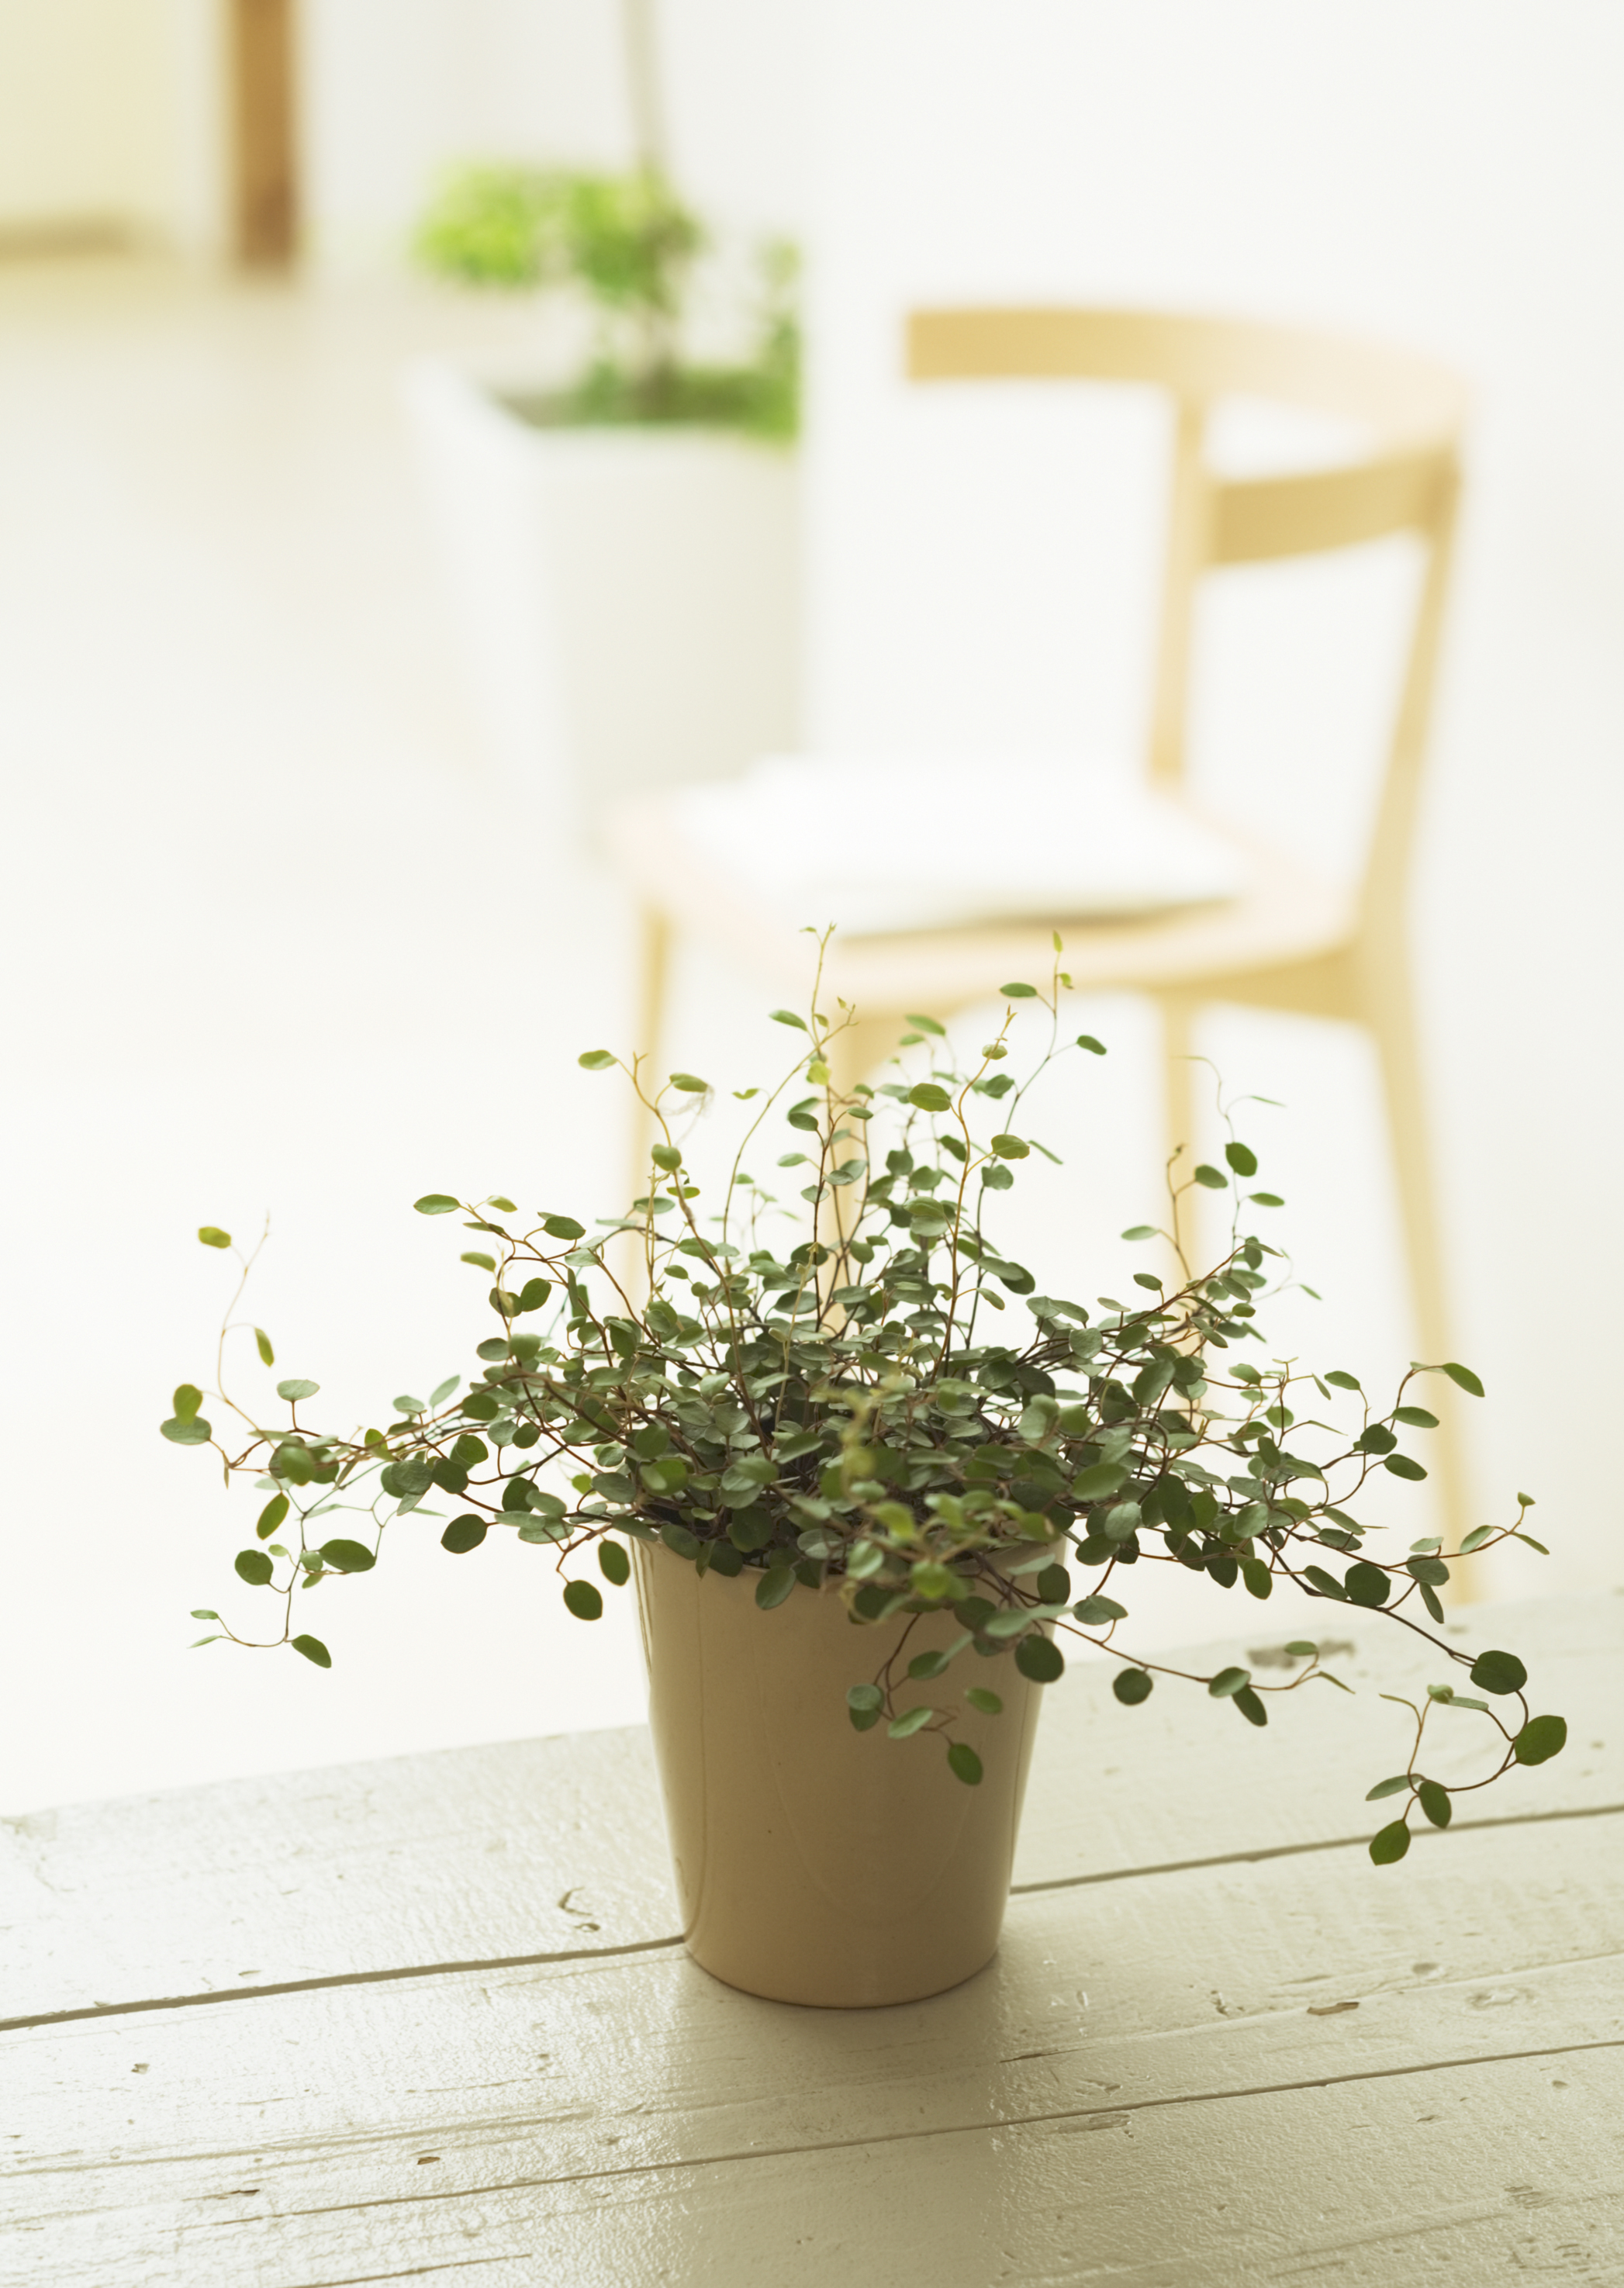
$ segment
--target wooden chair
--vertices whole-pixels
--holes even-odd
[[[1446,1358],[1445,1288],[1425,1137],[1424,1097],[1408,989],[1406,910],[1409,867],[1460,481],[1457,451],[1464,395],[1456,377],[1428,361],[1382,346],[1264,325],[1145,313],[1064,308],[972,308],[920,311],[907,323],[907,372],[916,382],[1020,377],[1157,385],[1176,406],[1170,514],[1147,762],[1151,783],[1177,796],[1184,786],[1194,599],[1201,576],[1224,567],[1317,554],[1409,532],[1427,551],[1374,834],[1363,879],[1349,887],[1246,838],[1250,885],[1239,897],[1135,920],[1089,921],[1059,911],[1039,921],[833,940],[824,981],[860,1013],[844,1043],[843,1081],[863,1077],[891,1051],[906,1012],[948,1018],[1007,979],[1048,973],[1053,927],[1066,933],[1066,965],[1078,989],[1131,989],[1153,997],[1164,1015],[1172,1146],[1194,1141],[1189,1037],[1201,1004],[1230,1002],[1361,1022],[1374,1034],[1384,1078],[1422,1355]],[[790,913],[768,928],[713,855],[685,836],[680,797],[667,797],[622,813],[613,832],[614,850],[644,906],[646,948],[642,1045],[661,1039],[670,933],[677,929],[728,951],[765,979],[801,981],[806,941],[795,926],[838,916]],[[1229,395],[1270,400],[1357,424],[1371,441],[1363,457],[1283,475],[1225,479],[1209,468],[1204,445],[1215,402]],[[1439,1475],[1451,1526],[1467,1525],[1446,1409]]]

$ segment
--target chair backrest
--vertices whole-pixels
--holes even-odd
[[[1184,777],[1194,592],[1201,574],[1222,567],[1337,550],[1400,532],[1414,532],[1428,547],[1365,888],[1366,921],[1398,927],[1431,699],[1460,481],[1459,443],[1466,404],[1463,385],[1450,369],[1410,353],[1357,340],[1262,324],[1146,312],[1080,308],[923,309],[907,320],[907,372],[913,380],[1033,378],[1138,384],[1164,388],[1176,408],[1168,536],[1151,724],[1149,766],[1153,779],[1175,785]],[[1213,405],[1226,395],[1266,399],[1355,423],[1370,433],[1370,449],[1361,458],[1267,477],[1224,478],[1208,466],[1205,442]]]

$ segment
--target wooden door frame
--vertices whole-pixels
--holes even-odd
[[[228,0],[227,48],[231,115],[233,246],[237,263],[253,268],[286,268],[296,259],[300,224],[297,62],[297,0]]]

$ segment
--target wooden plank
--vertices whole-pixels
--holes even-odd
[[[1327,1660],[1358,1698],[1320,1683],[1269,1703],[1270,1725],[1261,1732],[1202,1699],[1199,1688],[1164,1680],[1141,1707],[1124,1711],[1110,1694],[1110,1674],[1093,1663],[1055,1691],[1040,1727],[1014,1878],[1015,1888],[1229,1854],[1299,1849],[1373,1833],[1380,1815],[1363,1798],[1376,1779],[1406,1768],[1414,1724],[1403,1709],[1381,1703],[1383,1691],[1421,1698],[1428,1680],[1465,1682],[1424,1641],[1381,1617],[1318,1601],[1306,1634],[1350,1649]],[[1471,1609],[1448,1620],[1446,1638],[1478,1648],[1507,1646],[1527,1661],[1531,1708],[1565,1713],[1571,1744],[1559,1759],[1457,1805],[1458,1822],[1565,1813],[1624,1800],[1624,1592]],[[1289,1623],[1269,1625],[1270,1608],[1243,1605],[1238,1591],[1231,1605],[1239,1633],[1185,1653],[1157,1656],[1200,1673],[1235,1663],[1271,1681],[1290,1672],[1270,1663],[1303,1625],[1300,1604]],[[1426,1767],[1448,1782],[1472,1776],[1485,1768],[1482,1720],[1461,1713],[1429,1724]]]
[[[1599,2279],[1620,2228],[1588,2205],[1620,2181],[1624,2091],[1624,1920],[1610,1879],[1624,1818],[1550,1828],[1531,1855],[1525,1836],[1501,1829],[1418,1850],[1401,1875],[1326,1857],[1152,1878],[1018,1900],[1000,1963],[951,1996],[892,2011],[825,2014],[762,2004],[717,1985],[679,1953],[317,1992],[44,2030],[6,2041],[9,2246],[29,2282],[250,2279],[289,2287],[478,2266],[491,2276],[582,2282],[686,2281],[706,2262],[724,2279],[820,2283],[865,2273],[889,2281],[1299,2278],[1320,2265],[1338,2280],[1515,2279],[1525,2258],[1580,2248]]]
[[[0,1822],[0,2018],[149,1998],[220,1991],[404,1966],[621,1946],[671,1937],[677,1929],[651,1747],[640,1728],[429,1754],[89,1805]]]
[[[0,1822],[0,2019],[432,1965],[646,1945],[677,1934],[652,1760],[643,1732],[625,1731],[469,1750],[217,1786]],[[1377,1816],[1361,1799],[1372,1779],[1406,1761],[1404,1712],[1374,1703],[1377,1689],[1420,1690],[1437,1661],[1392,1625],[1339,1608],[1331,1624],[1355,1649],[1335,1663],[1364,1704],[1320,1685],[1279,1702],[1262,1734],[1172,1683],[1132,1712],[1114,1702],[1104,1663],[1076,1663],[1047,1698],[1015,1872],[1016,1885],[1114,1879],[1136,1868],[1324,1845],[1371,1833]],[[1525,1649],[1536,1703],[1569,1714],[1573,1744],[1553,1765],[1511,1776],[1460,1818],[1582,1811],[1624,1797],[1615,1752],[1624,1694],[1624,1597],[1488,1609],[1450,1627]],[[1246,1633],[1184,1656],[1200,1669],[1255,1660],[1280,1640],[1253,1606]],[[1476,1720],[1457,1716],[1436,1768],[1477,1755]]]
[[[1257,2282],[1346,2288],[1525,2288],[1530,2276],[1557,2283],[1612,2284],[1624,2258],[1616,2125],[1620,2085],[1595,2055],[1462,2070],[916,2137],[535,2186],[535,2147],[516,2159],[521,2173],[447,2193],[440,2156],[401,2153],[335,2200],[324,2187],[300,2213],[250,2221],[240,2212],[264,2198],[253,2178],[130,2242],[115,2208],[83,2212],[66,2228],[26,2227],[13,2241],[4,2288],[119,2288],[137,2281],[193,2288],[251,2281],[256,2288],[337,2288],[361,2282],[478,2280],[483,2288],[830,2288],[833,2283],[880,2281],[888,2288],[1060,2288],[1106,2280],[1126,2288],[1251,2288]]]

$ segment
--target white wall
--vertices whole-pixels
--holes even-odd
[[[438,171],[468,157],[517,157],[553,163],[622,166],[631,155],[631,126],[620,48],[621,0],[305,0],[302,41],[308,231],[312,258],[329,275],[398,269]],[[804,210],[806,28],[811,19],[803,0],[667,0],[658,13],[659,49],[675,174],[706,217],[739,231],[796,230]]]
[[[119,225],[139,238],[189,252],[211,252],[220,242],[222,192],[221,26],[217,0],[0,0],[0,233],[97,223]]]
[[[1620,1522],[1590,1362],[1610,1354],[1610,1296],[1624,1267],[1614,1174],[1621,1098],[1611,1013],[1621,978],[1616,861],[1624,799],[1624,141],[1617,131],[1624,13],[1605,0],[825,0],[813,300],[814,719],[821,742],[913,749],[1132,740],[1155,520],[1151,435],[1129,408],[1091,427],[1054,392],[908,393],[897,377],[900,313],[929,299],[1075,298],[1248,313],[1394,337],[1455,361],[1477,392],[1464,549],[1422,846],[1416,921],[1460,1336],[1492,1395],[1474,1415],[1475,1479],[1485,1517],[1526,1484],[1569,1560],[1565,1580],[1620,1578]],[[1312,1144],[1293,1206],[1303,1252],[1328,1275],[1327,1332],[1407,1356],[1403,1317],[1385,1291],[1393,1261],[1390,1202],[1348,1140],[1379,1133],[1358,1050],[1308,1052],[1284,1029],[1229,1027],[1223,1053],[1231,1078],[1294,1100],[1287,1128]],[[1272,790],[1308,839],[1326,830],[1315,785],[1335,717],[1293,751],[1268,730]],[[1210,769],[1247,763],[1237,733],[1199,719]],[[1255,663],[1288,670],[1295,642],[1252,632]],[[1547,1585],[1533,1559],[1501,1568],[1498,1587]]]

